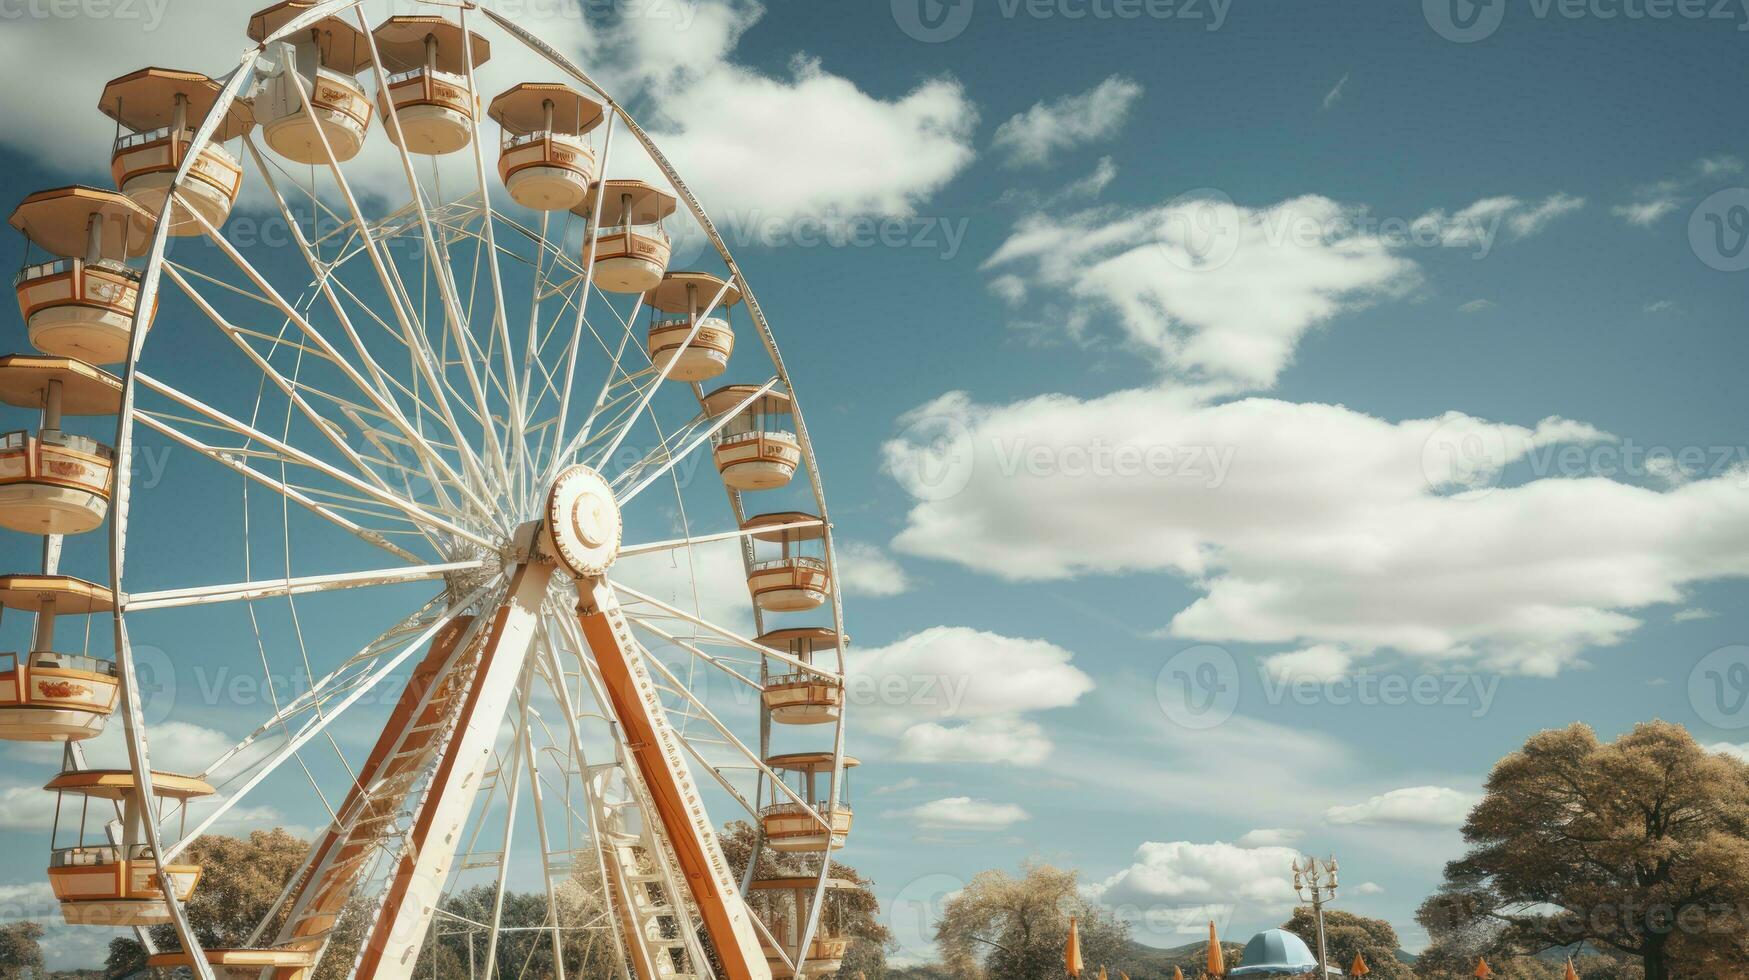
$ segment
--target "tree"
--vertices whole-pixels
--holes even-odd
[[[1327,910],[1324,914],[1328,965],[1346,972],[1358,954],[1363,955],[1374,980],[1413,980],[1414,972],[1396,958],[1400,943],[1394,928],[1384,920],[1367,918],[1339,910]],[[1299,936],[1315,954],[1318,948],[1315,917],[1312,908],[1303,906],[1297,908],[1282,928]]]
[[[1070,916],[1078,918],[1084,961],[1091,965],[1117,963],[1129,946],[1128,927],[1104,908],[1090,904],[1078,893],[1077,873],[1039,864],[1027,864],[1020,879],[997,869],[976,874],[964,890],[946,902],[935,932],[948,974],[969,980],[1054,980],[1061,976]]]
[[[43,972],[43,955],[40,943],[44,930],[39,923],[32,921],[19,921],[0,926],[0,980],[10,980],[39,975]]]
[[[893,942],[891,932],[880,920],[879,902],[873,890],[874,881],[864,877],[852,866],[833,862],[831,876],[853,883],[856,888],[837,892],[832,898],[840,932],[852,939],[839,976],[854,977],[860,971],[870,980],[881,980],[886,974],[886,952]],[[757,841],[756,829],[742,820],[726,824],[719,838],[726,860],[738,879],[744,874],[749,857]],[[761,853],[755,879],[817,875],[817,867],[811,867],[805,855],[776,853],[767,849]]]
[[[1493,768],[1484,797],[1463,825],[1467,856],[1448,864],[1442,889],[1423,904],[1417,916],[1433,940],[1432,956],[1474,963],[1474,955],[1528,954],[1584,942],[1639,959],[1646,980],[1725,976],[1710,965],[1749,962],[1749,926],[1742,911],[1749,906],[1749,765],[1702,749],[1681,725],[1655,722],[1640,725],[1613,743],[1604,743],[1584,724],[1540,733]]]
[[[204,835],[195,839],[177,861],[202,867],[201,879],[184,908],[202,948],[232,948],[246,945],[253,930],[266,918],[274,903],[307,854],[309,844],[280,828],[251,831],[247,840],[219,835]],[[112,940],[105,969],[112,975],[125,975],[130,969],[143,966],[145,955],[136,939],[122,938]],[[152,940],[162,951],[181,948],[173,926],[165,924],[153,927]]]

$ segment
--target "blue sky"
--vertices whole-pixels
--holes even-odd
[[[846,616],[864,676],[901,678],[902,698],[870,697],[852,713],[859,827],[845,858],[876,878],[910,958],[928,957],[914,911],[978,871],[1038,859],[1076,866],[1098,898],[1136,914],[1140,940],[1176,946],[1210,916],[1239,936],[1287,917],[1287,848],[1337,853],[1348,885],[1341,907],[1389,919],[1415,948],[1414,910],[1462,847],[1456,826],[1494,761],[1539,729],[1584,720],[1608,737],[1653,716],[1686,723],[1707,744],[1749,743],[1749,714],[1707,686],[1739,662],[1749,500],[1742,434],[1744,161],[1740,92],[1749,9],[1629,3],[1456,5],[1359,2],[1184,4],[895,0],[890,4],[659,2],[623,8],[526,4],[514,10],[616,82],[723,226],[769,313],[808,419],[851,579]],[[70,179],[102,182],[107,121],[86,110],[104,79],[150,61],[219,71],[243,43],[240,25],[193,26],[194,5],[173,0],[126,17],[20,18],[0,30],[11,71],[40,70],[55,98],[14,87],[1,152],[5,198]],[[45,835],[16,818],[0,879],[26,902]],[[47,776],[40,755],[6,759],[9,810]],[[247,712],[175,719],[236,738]],[[227,654],[169,626],[162,645],[197,644],[209,668]],[[33,542],[1,541],[10,566],[34,568]],[[309,823],[282,798],[281,819]]]

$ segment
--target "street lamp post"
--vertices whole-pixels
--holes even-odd
[[[1325,902],[1334,900],[1338,886],[1338,865],[1336,859],[1332,856],[1322,861],[1312,857],[1294,861],[1292,866],[1296,895],[1302,901],[1309,901],[1313,906],[1317,943],[1317,957],[1320,980],[1328,976],[1323,907]]]

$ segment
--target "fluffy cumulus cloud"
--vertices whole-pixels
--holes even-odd
[[[1247,208],[1220,197],[1182,198],[1157,207],[1122,215],[1101,208],[1060,217],[1038,214],[1025,218],[985,264],[993,274],[1022,275],[1112,319],[1131,342],[1156,354],[1166,368],[1250,386],[1269,386],[1290,360],[1295,345],[1307,331],[1343,311],[1410,288],[1419,280],[1416,265],[1397,254],[1391,243],[1363,230],[1353,210],[1324,197],[1306,196],[1265,208]]]
[[[1282,828],[1258,828],[1250,831],[1240,837],[1238,843],[1241,847],[1288,846],[1296,843],[1304,837],[1304,833],[1298,830]]]
[[[1332,807],[1326,810],[1325,818],[1329,823],[1343,825],[1389,825],[1427,827],[1460,827],[1470,811],[1479,800],[1473,795],[1443,786],[1418,786],[1397,789],[1370,798],[1362,803]]]
[[[988,831],[1002,830],[1029,819],[1027,812],[1018,805],[993,803],[987,800],[961,796],[932,801],[907,810],[888,812],[885,817],[911,820],[919,828],[943,830]]]
[[[876,545],[857,541],[844,541],[837,545],[837,564],[840,581],[846,594],[873,597],[889,597],[899,595],[909,590],[911,583],[903,568],[889,555]]]
[[[1241,906],[1248,914],[1271,915],[1288,911],[1296,901],[1290,879],[1284,872],[1298,856],[1294,849],[1278,846],[1243,846],[1223,842],[1203,843],[1177,841],[1142,843],[1131,864],[1088,889],[1091,898],[1121,911],[1140,910],[1150,933],[1197,932],[1210,918],[1225,918],[1225,911]]]
[[[1527,427],[1455,414],[1394,422],[1338,406],[1253,398],[1219,401],[1193,389],[1143,389],[1090,398],[1050,395],[990,406],[951,392],[906,417],[904,433],[884,446],[885,467],[915,499],[894,545],[901,552],[950,561],[1009,580],[1059,580],[1087,574],[1159,571],[1184,576],[1204,594],[1172,618],[1165,632],[1178,638],[1300,647],[1275,666],[1327,676],[1352,659],[1386,648],[1425,659],[1478,662],[1495,669],[1551,675],[1588,647],[1616,643],[1639,625],[1636,609],[1680,601],[1695,582],[1749,574],[1749,474],[1730,470],[1663,489],[1562,470],[1553,452],[1612,446],[1612,437],[1586,424],[1554,418]]]
[[[1034,104],[1028,111],[1017,114],[999,126],[993,138],[993,147],[1004,155],[1010,166],[1040,166],[1048,164],[1057,154],[1075,147],[1110,139],[1120,131],[1143,92],[1142,86],[1129,78],[1113,75],[1088,91]]]
[[[1052,745],[1044,727],[1029,717],[1035,713],[1071,706],[1094,687],[1091,678],[1074,666],[1070,652],[1043,640],[1017,638],[961,627],[941,626],[922,631],[882,647],[850,649],[848,689],[862,729],[895,741],[896,756],[913,762],[960,762],[1038,765],[1048,758]]]
[[[538,17],[510,0],[485,0],[582,65],[624,103],[645,106],[643,123],[712,211],[753,222],[794,220],[803,216],[905,215],[970,162],[976,111],[956,81],[938,77],[892,99],[873,97],[817,60],[798,54],[786,71],[772,74],[745,67],[732,58],[741,35],[765,14],[763,5],[745,0],[642,5],[637,12],[614,18],[585,17],[584,8],[550,4]],[[112,123],[94,110],[103,81],[139,65],[157,64],[223,74],[248,45],[245,14],[215,17],[205,5],[147,2],[128,6],[138,16],[99,18],[24,18],[0,33],[0,58],[39,81],[38,90],[66,93],[67,99],[42,99],[20,89],[0,98],[10,123],[0,141],[93,179],[105,172]],[[558,70],[475,14],[469,25],[494,40],[492,60],[480,68],[480,88],[489,94],[528,79],[554,79]],[[379,130],[349,170],[349,178],[367,194],[404,198],[407,190],[398,157]],[[444,187],[466,187],[474,180],[471,154],[442,157]],[[623,139],[615,145],[616,171],[649,178],[655,169]],[[404,9],[388,0],[366,0],[363,7],[371,24]],[[270,206],[253,176],[247,205]],[[89,111],[67,112],[67,105],[89,106]]]

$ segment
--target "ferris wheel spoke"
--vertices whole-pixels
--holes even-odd
[[[760,534],[824,526],[824,522],[816,518],[799,521],[761,526],[754,529],[742,529],[691,536],[625,546],[620,549],[619,556],[623,558],[675,550],[703,544],[729,540],[744,539]]]
[[[441,629],[478,603],[505,581],[501,574],[480,585],[467,596],[449,606],[443,614],[384,664],[371,672],[367,680],[357,686],[331,710],[322,713],[255,770],[242,788],[230,794],[199,824],[168,849],[162,860],[171,861],[210,827],[313,737],[323,731],[361,698],[434,638]]]
[[[275,579],[217,585],[190,587],[129,594],[123,602],[127,612],[237,601],[245,601],[440,579],[452,574],[477,570],[486,566],[483,559],[409,567]]]
[[[201,217],[212,238],[262,293],[260,300],[277,308],[317,345],[324,360],[340,369],[354,385],[370,399],[387,422],[412,436],[413,431],[396,405],[390,400],[383,399],[332,344],[295,308],[226,240]],[[166,269],[172,280],[191,299],[207,318],[241,350],[283,391],[292,394],[288,387],[292,384],[275,370],[241,335],[240,329],[219,313],[176,267],[167,264]],[[447,464],[433,454],[432,461],[447,468]],[[434,472],[432,485],[441,485]],[[318,426],[327,432],[329,427],[318,422]]]
[[[758,681],[748,677],[736,670],[721,658],[712,655],[686,640],[668,632],[646,619],[635,619],[628,616],[633,625],[654,635],[662,640],[683,650],[743,684],[754,691],[763,692],[763,685]]]
[[[487,254],[493,305],[493,320],[502,357],[506,402],[509,407],[508,432],[520,433],[524,427],[522,396],[518,388],[509,329],[509,317],[505,306],[504,289],[498,254],[484,152],[485,138],[482,132],[478,113],[472,113],[472,144],[478,190],[483,239]],[[477,93],[476,66],[472,46],[468,43],[466,59],[468,91]],[[513,466],[519,473],[527,468],[526,447],[520,438],[513,442]],[[463,37],[467,36],[468,11],[465,6],[460,9],[459,16]]]
[[[333,346],[318,334],[313,337],[325,355],[340,367],[370,400],[384,420],[410,434],[412,430],[391,389],[387,375],[368,349],[335,291],[333,271],[344,264],[345,255],[331,265],[324,265],[317,256],[264,163],[252,135],[246,135],[244,144],[265,178],[283,219],[291,230],[292,237],[340,325],[369,375],[369,384]],[[348,223],[341,226],[351,230],[349,241],[357,241],[361,251],[374,248],[368,232],[361,232],[362,224]],[[446,462],[439,458],[422,460],[427,467],[442,467],[456,485],[460,482]],[[428,477],[441,496],[448,494],[436,472]],[[331,160],[332,150],[320,126],[315,128]],[[319,197],[312,192],[311,201],[338,220],[339,215],[321,205]],[[296,319],[301,329],[312,334],[313,328],[306,317]],[[300,76],[297,83],[307,108],[309,95],[302,91],[303,82]],[[377,318],[386,330],[388,325]]]
[[[433,368],[434,355],[424,340],[425,330],[416,327],[391,258],[386,260],[376,239],[367,232],[359,236],[363,251],[367,256],[399,327],[398,338],[414,355],[413,359],[439,403],[437,415],[449,429],[464,469],[468,471],[476,489],[483,492],[488,487],[480,468],[480,461],[465,437]],[[366,229],[369,224],[326,136],[316,126],[328,168],[357,229]],[[413,189],[413,202],[424,216],[419,190],[404,149],[400,155]],[[354,5],[354,10],[375,59],[377,54],[374,40],[364,20],[362,5]],[[315,117],[308,92],[301,81],[296,86],[303,112]],[[377,81],[382,84],[380,64],[376,69]],[[429,223],[424,226],[429,235]]]
[[[707,442],[751,405],[771,391],[779,382],[775,376],[732,408],[718,416],[710,426],[695,436],[678,453],[670,453],[657,468],[645,475],[633,486],[619,495],[618,502],[622,507]],[[627,470],[632,474],[636,470]]]
[[[433,231],[433,223],[424,202],[424,195],[408,151],[397,104],[389,98],[384,120],[397,138],[391,139],[407,182],[412,205],[417,211],[426,253],[430,264],[441,272],[437,278],[437,290],[449,331],[459,347],[466,351],[469,330],[454,292],[454,283]],[[499,486],[507,489],[510,481],[491,410],[472,358],[463,356],[461,364],[480,419],[481,430],[486,442],[486,458],[494,468],[500,481]],[[372,69],[379,91],[390,91],[375,37],[364,18],[364,11],[359,7],[353,9],[372,58]],[[481,206],[489,210],[489,201],[482,201]],[[464,45],[471,47],[463,33]]]
[[[598,470],[613,456],[649,405],[656,392],[667,380],[674,367],[678,364],[704,324],[711,316],[736,280],[732,278],[724,281],[709,304],[705,306],[702,313],[695,317],[687,335],[653,380],[645,386],[636,409],[618,430],[615,436],[598,458],[595,465]]]
[[[229,322],[220,314],[173,269],[169,269],[171,277],[227,336],[231,338],[266,378],[271,381],[350,463],[362,475],[384,493],[392,494],[393,490],[386,480],[371,466],[335,431],[338,427],[337,423],[320,413],[303,397],[298,383],[286,377],[248,343],[234,333]]]
[[[599,245],[597,224],[602,202],[606,194],[597,194],[584,230],[587,244],[582,283],[578,295],[576,312],[569,343],[564,355],[565,367],[559,393],[559,402],[555,432],[555,455],[541,482],[548,482],[561,464],[563,454],[560,448],[565,445],[565,432],[590,293],[593,282]],[[609,116],[599,171],[605,177],[611,160],[615,131],[614,119]]]
[[[492,540],[430,512],[418,504],[377,488],[337,468],[226,414],[141,372],[136,372],[135,377],[142,386],[219,422],[239,434],[267,445],[288,458],[301,463],[359,492],[401,511],[417,524],[447,533],[494,550],[498,547]]]
[[[287,498],[360,538],[417,565],[425,560],[388,540],[381,531],[362,526],[309,497],[304,493],[237,459],[232,451],[211,446],[148,413],[140,413],[136,416],[139,422],[227,468],[282,494]]]
[[[836,683],[842,683],[842,677],[837,673],[796,658],[785,652],[762,645],[735,632],[647,595],[614,580],[610,584],[613,589],[641,603],[650,605],[668,614],[714,634],[724,641],[789,665],[798,671],[812,674]],[[627,612],[626,617],[638,623],[649,618],[633,612]]]

